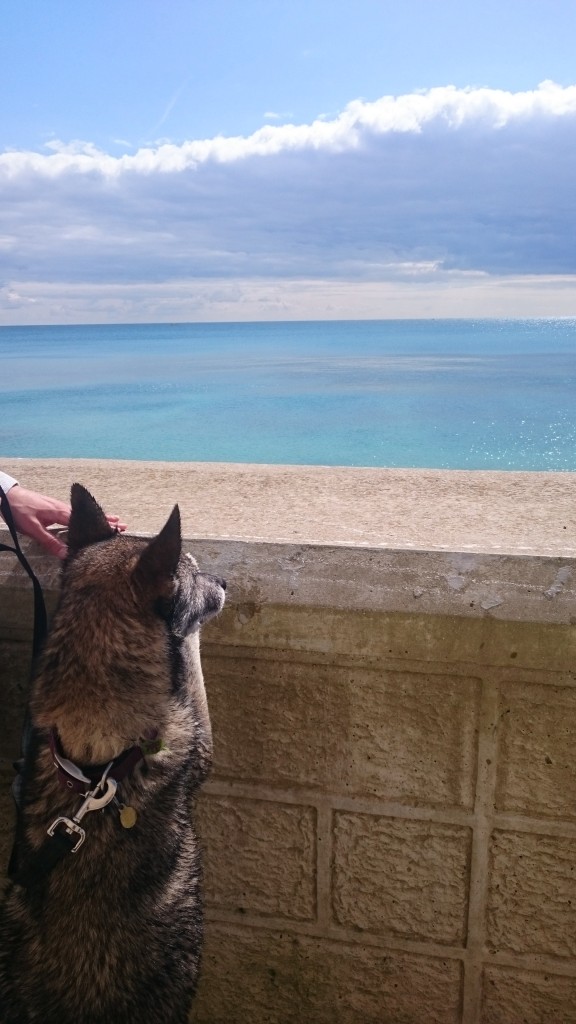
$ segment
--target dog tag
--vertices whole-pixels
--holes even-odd
[[[120,821],[122,826],[126,829],[132,828],[136,823],[138,815],[135,809],[131,806],[123,805],[120,810]]]

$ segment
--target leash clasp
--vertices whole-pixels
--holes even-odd
[[[96,787],[91,792],[87,794],[81,806],[73,818],[75,822],[79,823],[85,815],[89,812],[102,809],[110,803],[116,795],[117,783],[115,779],[110,777],[104,777]],[[100,796],[95,796],[104,784],[107,790]]]
[[[48,829],[47,833],[50,837],[54,836],[56,828],[60,825],[64,825],[69,836],[76,833],[79,837],[70,852],[75,854],[85,841],[86,834],[80,823],[87,813],[102,809],[114,799],[117,788],[117,783],[115,779],[108,776],[112,761],[106,769],[101,780],[95,788],[86,795],[83,802],[73,818],[58,816]],[[105,792],[98,796],[103,787],[105,787]]]
[[[54,836],[56,828],[61,824],[64,824],[69,835],[77,833],[79,837],[76,843],[71,849],[70,853],[76,853],[82,845],[86,836],[85,830],[79,826],[77,822],[69,818],[60,816],[50,826],[47,831],[47,833],[50,837]]]

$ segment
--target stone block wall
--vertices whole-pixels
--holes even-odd
[[[203,659],[215,740],[215,771],[197,805],[205,852],[207,935],[200,991],[191,1019],[201,1024],[576,1024],[576,771],[572,749],[576,728],[576,564],[572,559],[415,552],[204,541],[189,544],[201,564],[227,576],[230,583],[226,612],[204,630]],[[0,635],[4,681],[1,690],[5,767],[14,753],[27,664],[30,599],[18,569],[0,575]],[[51,564],[34,555],[51,595],[56,584]],[[5,768],[2,794],[5,799],[10,771]]]
[[[576,1021],[576,888],[575,769],[568,746],[576,728],[574,626],[459,617],[261,607],[247,622],[233,608],[211,631],[204,653],[216,741],[216,772],[201,801],[200,815],[207,852],[208,937],[203,978],[194,1018],[197,1022],[300,1021],[408,1024],[510,1024]]]

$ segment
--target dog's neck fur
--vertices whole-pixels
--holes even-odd
[[[61,630],[57,615],[35,689],[32,707],[35,724],[44,728],[56,727],[67,756],[79,762],[96,763],[116,756],[125,748],[152,729],[162,732],[161,709],[170,702],[171,690],[169,667],[170,662],[166,629],[161,622],[152,623],[147,638],[149,642],[145,664],[139,656],[129,621],[108,622],[105,617],[87,627],[92,633],[91,643],[85,647],[68,644],[66,630]],[[91,659],[89,651],[98,650],[98,660]],[[63,608],[65,622],[69,611]]]

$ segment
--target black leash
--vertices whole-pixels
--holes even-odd
[[[51,836],[36,853],[30,861],[19,869],[12,862],[12,857],[8,870],[8,874],[12,881],[23,888],[28,888],[42,879],[63,859],[73,852],[77,840],[74,834],[59,830],[54,832]]]
[[[47,616],[44,598],[40,582],[32,569],[21,548],[8,498],[0,485],[0,506],[2,515],[10,532],[14,546],[0,544],[0,551],[8,551],[15,553],[32,582],[34,594],[33,660],[35,660],[42,649],[47,633]]]
[[[8,551],[15,554],[32,582],[34,597],[34,615],[32,649],[32,668],[40,653],[47,635],[47,615],[43,592],[39,581],[21,548],[8,497],[0,485],[0,509],[15,546],[0,543],[0,551]],[[17,818],[20,819],[22,808],[22,775],[27,756],[31,746],[34,731],[31,722],[29,710],[25,714],[21,743],[20,759],[13,764],[17,774],[11,789],[16,806]],[[7,872],[9,877],[14,878],[17,872],[17,842],[15,842],[12,851]]]

